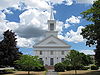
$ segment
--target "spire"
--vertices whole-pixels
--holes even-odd
[[[51,8],[50,20],[54,20],[54,16],[53,9],[53,5]]]

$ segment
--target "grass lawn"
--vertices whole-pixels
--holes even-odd
[[[77,70],[77,75],[100,75],[100,70]],[[75,75],[73,74],[75,73],[73,69],[72,71],[60,72],[59,71],[59,75]]]
[[[13,73],[9,74],[0,74],[3,75],[28,75],[28,72],[26,71],[14,71]],[[31,70],[30,75],[45,75],[45,71],[37,72],[32,71]]]

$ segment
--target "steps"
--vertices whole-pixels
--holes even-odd
[[[54,66],[45,66],[46,69],[51,70],[49,69],[54,69]]]

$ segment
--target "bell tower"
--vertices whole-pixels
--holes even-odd
[[[55,31],[56,29],[56,20],[54,18],[53,9],[51,9],[50,21],[49,19],[48,22],[48,30],[51,31]]]
[[[54,18],[53,9],[51,9],[50,20],[47,21],[48,25],[48,31],[46,33],[46,37],[52,36],[52,35],[56,37],[57,37],[58,31],[56,31],[56,20]]]

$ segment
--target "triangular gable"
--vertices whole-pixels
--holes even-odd
[[[51,41],[46,44],[58,44],[56,42],[52,41]]]
[[[71,47],[69,45],[62,40],[61,40],[58,38],[54,36],[50,36],[44,39],[38,43],[34,45],[34,47],[37,46],[52,46],[50,45],[55,46],[66,46]]]

